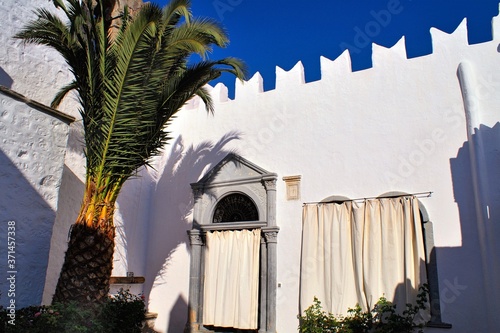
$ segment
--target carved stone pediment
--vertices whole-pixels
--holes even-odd
[[[206,174],[199,182],[190,185],[194,188],[199,187],[207,188],[219,185],[230,183],[249,182],[271,176],[276,176],[276,174],[269,172],[262,168],[235,154],[229,154]]]
[[[201,180],[191,185],[195,199],[195,209],[200,206],[199,213],[194,216],[196,225],[205,225],[213,223],[216,212],[216,205],[224,201],[223,199],[229,196],[236,196],[240,195],[245,198],[255,206],[257,210],[258,222],[267,221],[267,193],[270,183],[277,178],[277,175],[266,170],[235,154],[229,154],[206,174]]]

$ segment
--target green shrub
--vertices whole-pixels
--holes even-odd
[[[146,311],[144,301],[139,297],[132,294],[125,290],[120,290],[117,295],[111,297],[103,303],[85,303],[85,304],[73,302],[65,303],[58,303],[48,306],[33,306],[20,309],[16,311],[15,322],[15,326],[8,323],[9,318],[5,309],[0,309],[0,332],[13,333],[123,333],[140,333],[145,316]]]
[[[357,305],[353,308],[348,310],[348,316],[336,316],[323,310],[320,302],[315,296],[313,305],[312,305],[304,311],[304,315],[298,316],[299,320],[299,331],[302,333],[413,333],[417,328],[419,333],[423,333],[422,324],[415,324],[414,320],[416,316],[420,311],[425,309],[428,302],[428,287],[425,285],[420,288],[416,304],[406,304],[406,308],[400,315],[396,310],[396,305],[389,301],[382,296],[371,311],[362,311],[361,307]]]
[[[302,333],[315,333],[332,332],[336,332],[334,328],[338,327],[340,319],[338,320],[331,313],[327,313],[322,310],[321,302],[315,297],[314,300],[314,304],[312,305],[304,311],[304,316],[299,316],[300,324],[299,328]]]
[[[101,317],[104,328],[103,332],[108,332],[112,333],[116,332],[125,333],[140,333],[141,331],[142,325],[145,319],[146,310],[144,300],[136,295],[130,293],[121,289],[117,295],[111,297],[101,313]]]

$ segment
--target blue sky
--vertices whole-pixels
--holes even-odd
[[[350,49],[354,70],[362,70],[371,67],[371,42],[389,47],[395,44],[401,37],[405,35],[407,52],[409,58],[432,53],[432,44],[429,28],[434,27],[449,33],[453,32],[465,17],[468,21],[468,36],[470,44],[492,40],[491,18],[498,15],[499,0],[323,0],[309,1],[279,0],[192,0],[192,11],[195,16],[210,17],[219,21],[228,31],[231,41],[230,45],[225,49],[217,49],[209,57],[216,59],[227,56],[234,56],[242,59],[247,63],[249,70],[249,78],[259,71],[264,78],[264,90],[274,89],[275,83],[275,69],[276,65],[288,71],[300,60],[304,64],[307,83],[320,79],[320,55],[334,59],[346,49]],[[234,95],[234,78],[227,75],[218,80],[226,84],[230,91],[230,96]],[[167,0],[153,0],[164,5]]]

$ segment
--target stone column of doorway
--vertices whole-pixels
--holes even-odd
[[[267,245],[267,293],[266,298],[267,298],[266,321],[266,333],[276,333],[276,309],[277,287],[277,235],[280,228],[276,227],[267,227],[263,228],[264,237],[265,237]]]
[[[201,285],[202,281],[201,277],[202,275],[201,258],[203,246],[203,242],[202,231],[195,229],[187,231],[190,239],[191,251],[189,293],[188,319],[184,333],[194,333],[199,331],[202,319],[201,317],[202,313],[202,306],[200,297]]]
[[[277,287],[277,236],[279,229],[276,224],[276,176],[272,175],[264,178],[263,180],[267,196],[267,227],[262,228],[267,245],[267,287],[266,328],[266,333],[276,333],[276,309]]]
[[[267,261],[267,247],[266,240],[263,234],[261,238],[260,257],[260,282],[259,280],[260,287],[259,318],[259,329],[258,333],[266,333],[267,323]]]

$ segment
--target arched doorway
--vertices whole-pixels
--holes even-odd
[[[243,332],[276,333],[276,249],[278,228],[276,224],[276,183],[277,175],[261,168],[239,156],[230,154],[212,169],[199,182],[191,184],[195,200],[193,218],[193,227],[189,232],[191,247],[190,281],[188,321],[185,332],[231,332]],[[255,321],[251,329],[245,329],[245,324],[238,326],[241,322],[223,322],[220,327],[211,324],[221,322],[213,318],[212,314],[230,311],[211,308],[214,304],[225,303],[219,300],[211,300],[212,294],[207,290],[221,279],[228,282],[215,288],[226,288],[226,285],[233,285],[234,279],[228,272],[233,272],[239,269],[252,270],[253,280],[241,282],[240,292],[246,292],[250,289],[254,290],[255,316],[249,316]],[[228,259],[228,252],[233,257],[243,255],[236,263],[253,262],[253,270],[247,267],[241,268],[224,268],[226,273],[219,273],[213,263],[219,262],[218,258]],[[241,311],[245,315],[253,310],[245,309]],[[215,248],[225,249],[214,255]],[[253,252],[251,257],[239,252]],[[253,286],[258,283],[257,290],[246,286]],[[248,246],[247,250],[241,250],[244,246]],[[232,294],[225,289],[224,293]]]

